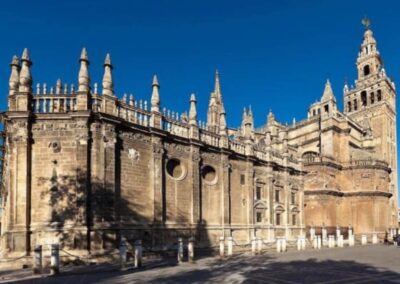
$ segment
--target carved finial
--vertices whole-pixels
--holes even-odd
[[[227,135],[227,129],[226,114],[225,109],[223,105],[221,105],[220,119],[219,128],[220,135]]]
[[[64,92],[63,90],[64,94],[68,94],[68,86],[66,82],[64,85]]]
[[[38,94],[39,96],[40,92],[40,83],[37,83],[36,86],[36,94]]]
[[[61,94],[62,84],[60,77],[58,80],[57,78],[56,85],[56,94]]]
[[[370,20],[365,16],[362,20],[361,22],[364,27],[366,30],[370,29],[370,24],[371,26]]]
[[[54,94],[54,89],[52,85],[50,88],[50,94]]]
[[[19,68],[20,68],[18,56],[14,55],[11,62],[10,66],[11,68],[11,72],[9,80],[9,95],[12,95],[16,93],[18,89],[19,81]]]
[[[94,83],[94,94],[98,94],[98,83],[96,83],[98,82]]]
[[[31,92],[32,88],[32,78],[31,74],[30,67],[33,64],[30,60],[29,53],[27,48],[25,48],[22,55],[21,60],[22,64],[19,76],[19,91],[22,92]]]
[[[153,78],[152,86],[151,105],[151,111],[154,112],[159,112],[160,101],[159,92],[159,85],[158,80],[156,75],[154,75]]]
[[[112,71],[113,67],[111,62],[111,58],[109,53],[107,53],[104,62],[104,72],[102,85],[103,87],[103,95],[115,96],[114,93],[114,88],[112,75]]]
[[[87,53],[86,48],[83,48],[81,53],[80,60],[80,68],[79,72],[78,79],[79,84],[78,89],[79,92],[89,92],[90,88],[90,80],[88,68],[89,62]]]
[[[74,85],[75,84],[71,84],[70,89],[71,94],[73,94],[75,90]]]
[[[196,101],[195,94],[191,94],[190,101],[189,118],[189,124],[192,125],[196,126],[197,124],[197,116]]]
[[[127,95],[128,94],[124,93],[122,100],[123,103],[127,103]]]
[[[130,94],[129,99],[129,105],[132,106],[133,106],[133,102],[134,98],[133,100],[133,96],[134,95]]]
[[[45,82],[43,85],[43,94],[47,94],[47,85]]]

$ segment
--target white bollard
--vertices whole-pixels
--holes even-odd
[[[262,238],[258,238],[257,241],[257,253],[260,254],[262,253]]]
[[[302,250],[305,250],[306,248],[306,238],[304,235],[302,238],[302,247],[301,245]]]
[[[257,254],[256,253],[256,238],[254,238],[256,237],[252,238],[251,243],[251,250],[253,255]]]
[[[278,253],[282,252],[282,243],[280,238],[278,236],[276,239],[276,248]]]
[[[318,237],[315,237],[313,240],[313,247],[314,249],[318,249]]]
[[[333,235],[329,235],[328,238],[328,247],[330,248],[334,248],[335,246],[334,236]]]
[[[57,244],[52,244],[51,247],[51,257],[50,261],[51,261],[50,267],[51,271],[51,275],[55,275],[59,273],[59,266],[60,262],[59,255],[59,245]]]
[[[233,239],[232,237],[228,237],[228,256],[232,256],[233,254]]]
[[[353,247],[355,244],[355,239],[354,235],[349,235],[348,239],[349,247]]]
[[[36,245],[34,249],[34,258],[33,273],[36,274],[41,274],[42,272],[42,246],[40,245]]]
[[[224,237],[220,237],[219,242],[219,253],[220,257],[224,257],[225,249]]]
[[[195,262],[194,261],[194,239],[192,236],[190,239],[189,237],[188,244],[188,261],[191,263]]]
[[[122,239],[120,243],[119,249],[120,257],[120,264],[121,268],[125,268],[127,263],[127,246],[125,240]]]
[[[284,237],[282,237],[281,241],[282,239],[282,247],[281,245],[282,252],[286,252],[287,248],[286,247],[286,238]]]
[[[327,231],[323,226],[322,231],[322,246],[326,246],[327,244],[328,239],[327,235]]]
[[[341,234],[340,228],[341,227],[337,226],[336,231],[336,239],[338,239]]]
[[[361,243],[362,245],[366,245],[367,243],[367,235],[362,235],[361,238]]]
[[[372,244],[378,244],[378,237],[376,233],[373,233],[372,240]]]
[[[136,240],[134,246],[134,265],[137,269],[138,268],[142,266],[142,241],[140,240]]]
[[[315,238],[315,229],[316,228],[312,227],[310,229],[310,239],[312,242]]]
[[[320,249],[322,248],[322,240],[321,236],[317,236],[317,248]]]
[[[298,236],[297,241],[297,249],[298,251],[302,250],[302,241],[301,236]]]
[[[338,239],[337,240],[337,246],[343,248],[344,244],[343,239],[343,235],[339,235]]]
[[[177,253],[177,257],[178,263],[182,263],[183,261],[183,249],[184,251],[183,244],[183,240],[182,238],[178,238],[178,244]]]

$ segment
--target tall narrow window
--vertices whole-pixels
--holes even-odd
[[[351,112],[352,111],[351,107],[351,103],[350,100],[347,104],[348,112]]]
[[[370,97],[370,103],[373,104],[374,104],[375,100],[375,96],[374,92],[371,92]]]
[[[276,216],[275,225],[279,226],[281,223],[281,214],[280,213],[276,213]]]
[[[256,212],[256,221],[257,223],[261,223],[262,221],[262,213],[260,212]]]
[[[354,101],[354,110],[356,111],[358,108],[357,104],[357,100],[355,98]]]
[[[367,95],[366,91],[362,91],[361,94],[361,98],[362,106],[366,106],[367,104]]]
[[[328,114],[329,114],[329,105],[325,105],[324,108],[325,113]]]
[[[245,184],[245,176],[246,175],[242,174],[240,176],[240,184],[243,185]]]
[[[296,194],[297,193],[293,192],[291,194],[291,204],[295,204],[296,202]]]
[[[276,202],[280,202],[280,190],[275,190],[275,200]]]
[[[261,198],[261,187],[257,186],[256,189],[256,200],[260,200]]]
[[[293,214],[292,217],[292,225],[295,226],[296,224],[296,214]]]
[[[366,76],[370,74],[370,66],[369,65],[365,65],[363,69],[364,73],[364,76]]]
[[[377,93],[377,100],[378,102],[382,100],[382,97],[381,90],[378,90]]]

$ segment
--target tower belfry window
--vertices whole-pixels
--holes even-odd
[[[365,65],[363,69],[364,76],[366,76],[370,74],[370,66],[369,65]]]
[[[378,102],[382,100],[382,97],[381,90],[378,90],[377,93],[377,100]]]
[[[350,101],[347,103],[348,111],[349,112],[353,111],[352,110],[351,106],[351,102]]]
[[[354,110],[356,111],[358,107],[357,106],[357,101],[358,100],[354,99]]]
[[[362,106],[366,106],[367,104],[367,95],[366,91],[362,91],[361,94],[361,98]]]
[[[371,92],[370,97],[370,103],[373,104],[374,104],[375,100],[375,96],[374,92]]]

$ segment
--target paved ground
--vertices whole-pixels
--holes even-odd
[[[57,277],[26,278],[18,280],[11,280],[17,272],[19,277],[29,276],[29,271],[22,271],[5,274],[0,272],[0,277],[10,277],[7,282],[18,283],[71,283],[75,284],[86,283],[192,283],[303,283],[400,283],[400,247],[378,245],[348,248],[324,249],[319,251],[311,250],[300,252],[292,251],[282,254],[271,253],[257,256],[239,255],[226,260],[208,257],[197,260],[195,264],[186,263],[179,265],[172,261],[168,261],[147,263],[146,267],[141,270],[128,269],[127,271],[119,271],[113,266],[94,267],[66,268],[68,271]]]

